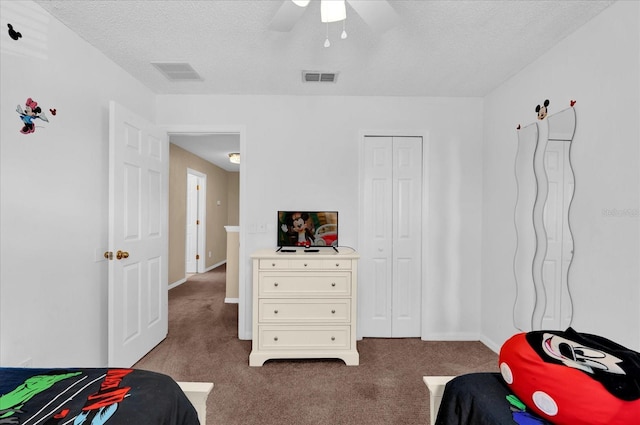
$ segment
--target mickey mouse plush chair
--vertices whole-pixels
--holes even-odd
[[[569,327],[566,331],[536,331],[516,334],[505,342],[501,348],[499,356],[500,371],[504,380],[517,397],[541,417],[557,425],[625,425],[640,424],[640,353],[633,351],[600,336],[579,333]]]

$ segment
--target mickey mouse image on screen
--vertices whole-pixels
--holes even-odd
[[[550,103],[548,99],[544,101],[543,106],[539,105],[536,106],[535,111],[536,111],[538,120],[543,120],[547,115],[548,111],[547,109]]]
[[[32,100],[32,98],[28,98],[25,103],[25,108],[23,111],[19,104],[16,109],[24,125],[20,132],[23,134],[29,134],[35,132],[35,119],[40,119],[46,122],[48,122],[47,118],[44,114],[36,101]]]
[[[312,225],[309,220],[309,214],[302,212],[294,212],[285,217],[285,221],[281,227],[283,232],[287,234],[292,244],[298,246],[310,247],[313,243],[315,239],[313,235],[313,230]]]

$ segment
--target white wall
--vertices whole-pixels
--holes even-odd
[[[535,120],[534,106],[549,97],[552,109],[577,99],[578,127],[574,149],[576,192],[572,216],[577,251],[571,277],[576,305],[577,330],[604,334],[630,347],[640,347],[638,217],[604,217],[602,210],[639,208],[639,40],[640,14],[638,2],[618,2],[484,99],[361,97],[211,96],[157,96],[31,2],[0,1],[2,21],[20,22],[24,39],[15,42],[3,36],[0,60],[0,201],[0,366],[19,365],[30,358],[33,366],[101,366],[106,364],[107,266],[99,257],[107,246],[108,102],[113,99],[146,118],[168,126],[234,127],[243,130],[242,215],[244,266],[250,272],[248,255],[256,249],[275,245],[275,210],[293,208],[329,208],[341,211],[341,244],[358,247],[358,154],[361,132],[426,134],[429,151],[427,168],[430,200],[424,231],[427,239],[425,334],[428,339],[465,339],[483,336],[494,349],[515,331],[510,322],[513,293],[512,261],[515,238],[513,226],[515,127]],[[29,136],[20,134],[21,123],[15,108],[31,96],[46,109],[56,108],[58,113]],[[249,233],[245,230],[268,224],[266,233]],[[242,283],[250,296],[250,273],[245,273]],[[244,311],[245,332],[250,333],[250,312]],[[37,43],[26,43],[32,33]]]
[[[572,325],[577,331],[599,334],[636,350],[640,348],[639,194],[640,86],[640,2],[621,1],[610,7],[485,98],[483,188],[482,275],[482,332],[489,346],[499,348],[504,340],[516,332],[511,317],[515,291],[512,264],[515,245],[515,231],[513,223],[516,189],[513,171],[517,145],[516,125],[536,121],[534,107],[550,98],[550,114],[569,107],[570,98],[576,100],[577,126],[571,153],[575,176],[575,194],[570,217],[575,247],[569,281],[574,303],[574,320]],[[627,213],[612,215],[607,213],[615,210]]]
[[[108,101],[115,100],[151,120],[155,116],[153,95],[150,91],[32,2],[3,1],[0,5],[3,29],[0,62],[1,119],[0,142],[0,235],[0,366],[17,366],[31,359],[32,366],[105,366],[107,361],[107,262],[95,260],[107,249],[108,169]],[[20,134],[21,124],[15,105],[23,107],[28,96],[37,101],[48,116],[49,123],[38,121],[36,131],[29,135]],[[7,21],[19,29],[23,37],[15,42],[6,35]],[[50,107],[58,111],[54,117],[49,111]]]
[[[241,176],[241,245],[244,255],[241,259],[241,291],[250,301],[251,289],[250,253],[258,249],[276,246],[276,211],[285,209],[327,209],[340,211],[340,244],[358,248],[359,164],[358,155],[362,132],[389,134],[428,134],[429,162],[426,167],[429,177],[430,210],[425,214],[424,236],[429,240],[429,250],[424,272],[428,287],[425,335],[430,339],[460,339],[479,338],[480,233],[482,101],[478,99],[364,97],[228,96],[194,96],[160,95],[157,102],[158,124],[166,127],[233,126],[245,129]],[[251,334],[251,313],[248,307],[241,312],[247,337]],[[262,225],[266,225],[266,233],[254,232]]]
[[[274,97],[158,96],[156,103],[154,94],[32,2],[1,1],[2,20],[22,29],[23,38],[16,42],[3,36],[1,63],[1,154],[0,349],[0,366],[103,366],[107,362],[107,264],[100,255],[107,249],[108,169],[108,101],[115,100],[151,121],[157,116],[158,124],[243,129],[243,143],[244,229],[267,223],[267,233],[244,234],[244,265],[250,272],[248,255],[255,249],[275,245],[275,210],[291,208],[327,208],[341,211],[341,244],[358,247],[358,154],[361,131],[426,134],[430,160],[427,166],[431,209],[424,215],[429,224],[423,228],[430,247],[424,272],[428,287],[425,334],[432,339],[478,338],[479,328],[479,298],[481,166],[482,103],[480,99],[342,97]],[[21,122],[14,108],[31,96],[46,110],[56,108],[58,112],[29,135],[20,135]],[[244,284],[250,296],[250,274],[245,274]],[[250,333],[250,315],[245,316],[246,332]]]

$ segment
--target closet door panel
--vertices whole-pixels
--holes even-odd
[[[418,137],[393,137],[394,158],[393,177],[394,184],[393,201],[394,230],[393,235],[393,253],[394,263],[392,305],[393,318],[392,323],[392,337],[413,337],[420,336],[421,322],[421,261],[422,183],[422,140]]]
[[[367,137],[364,144],[363,177],[363,241],[360,274],[360,335],[367,337],[419,337],[421,327],[421,283],[422,157],[422,139],[418,137]]]
[[[364,186],[363,200],[364,206],[362,229],[364,234],[361,258],[359,289],[360,335],[370,337],[391,337],[391,287],[388,283],[392,281],[392,211],[390,207],[392,202],[392,176],[393,162],[392,137],[371,137],[366,140],[364,147],[363,172]]]

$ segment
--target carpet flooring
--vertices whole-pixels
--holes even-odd
[[[225,266],[190,277],[185,283],[169,291],[169,331],[167,337],[133,367],[164,373],[179,381],[206,381],[215,383],[207,403],[207,424],[282,425],[348,424],[389,425],[429,424],[428,392],[422,380],[423,375],[453,375],[483,371],[498,371],[496,354],[478,341],[423,341],[418,338],[387,339],[383,338],[365,338],[357,343],[360,359],[360,366],[347,366],[340,360],[327,359],[299,360],[269,360],[261,367],[247,366],[252,343],[237,338],[238,304],[225,304]]]

